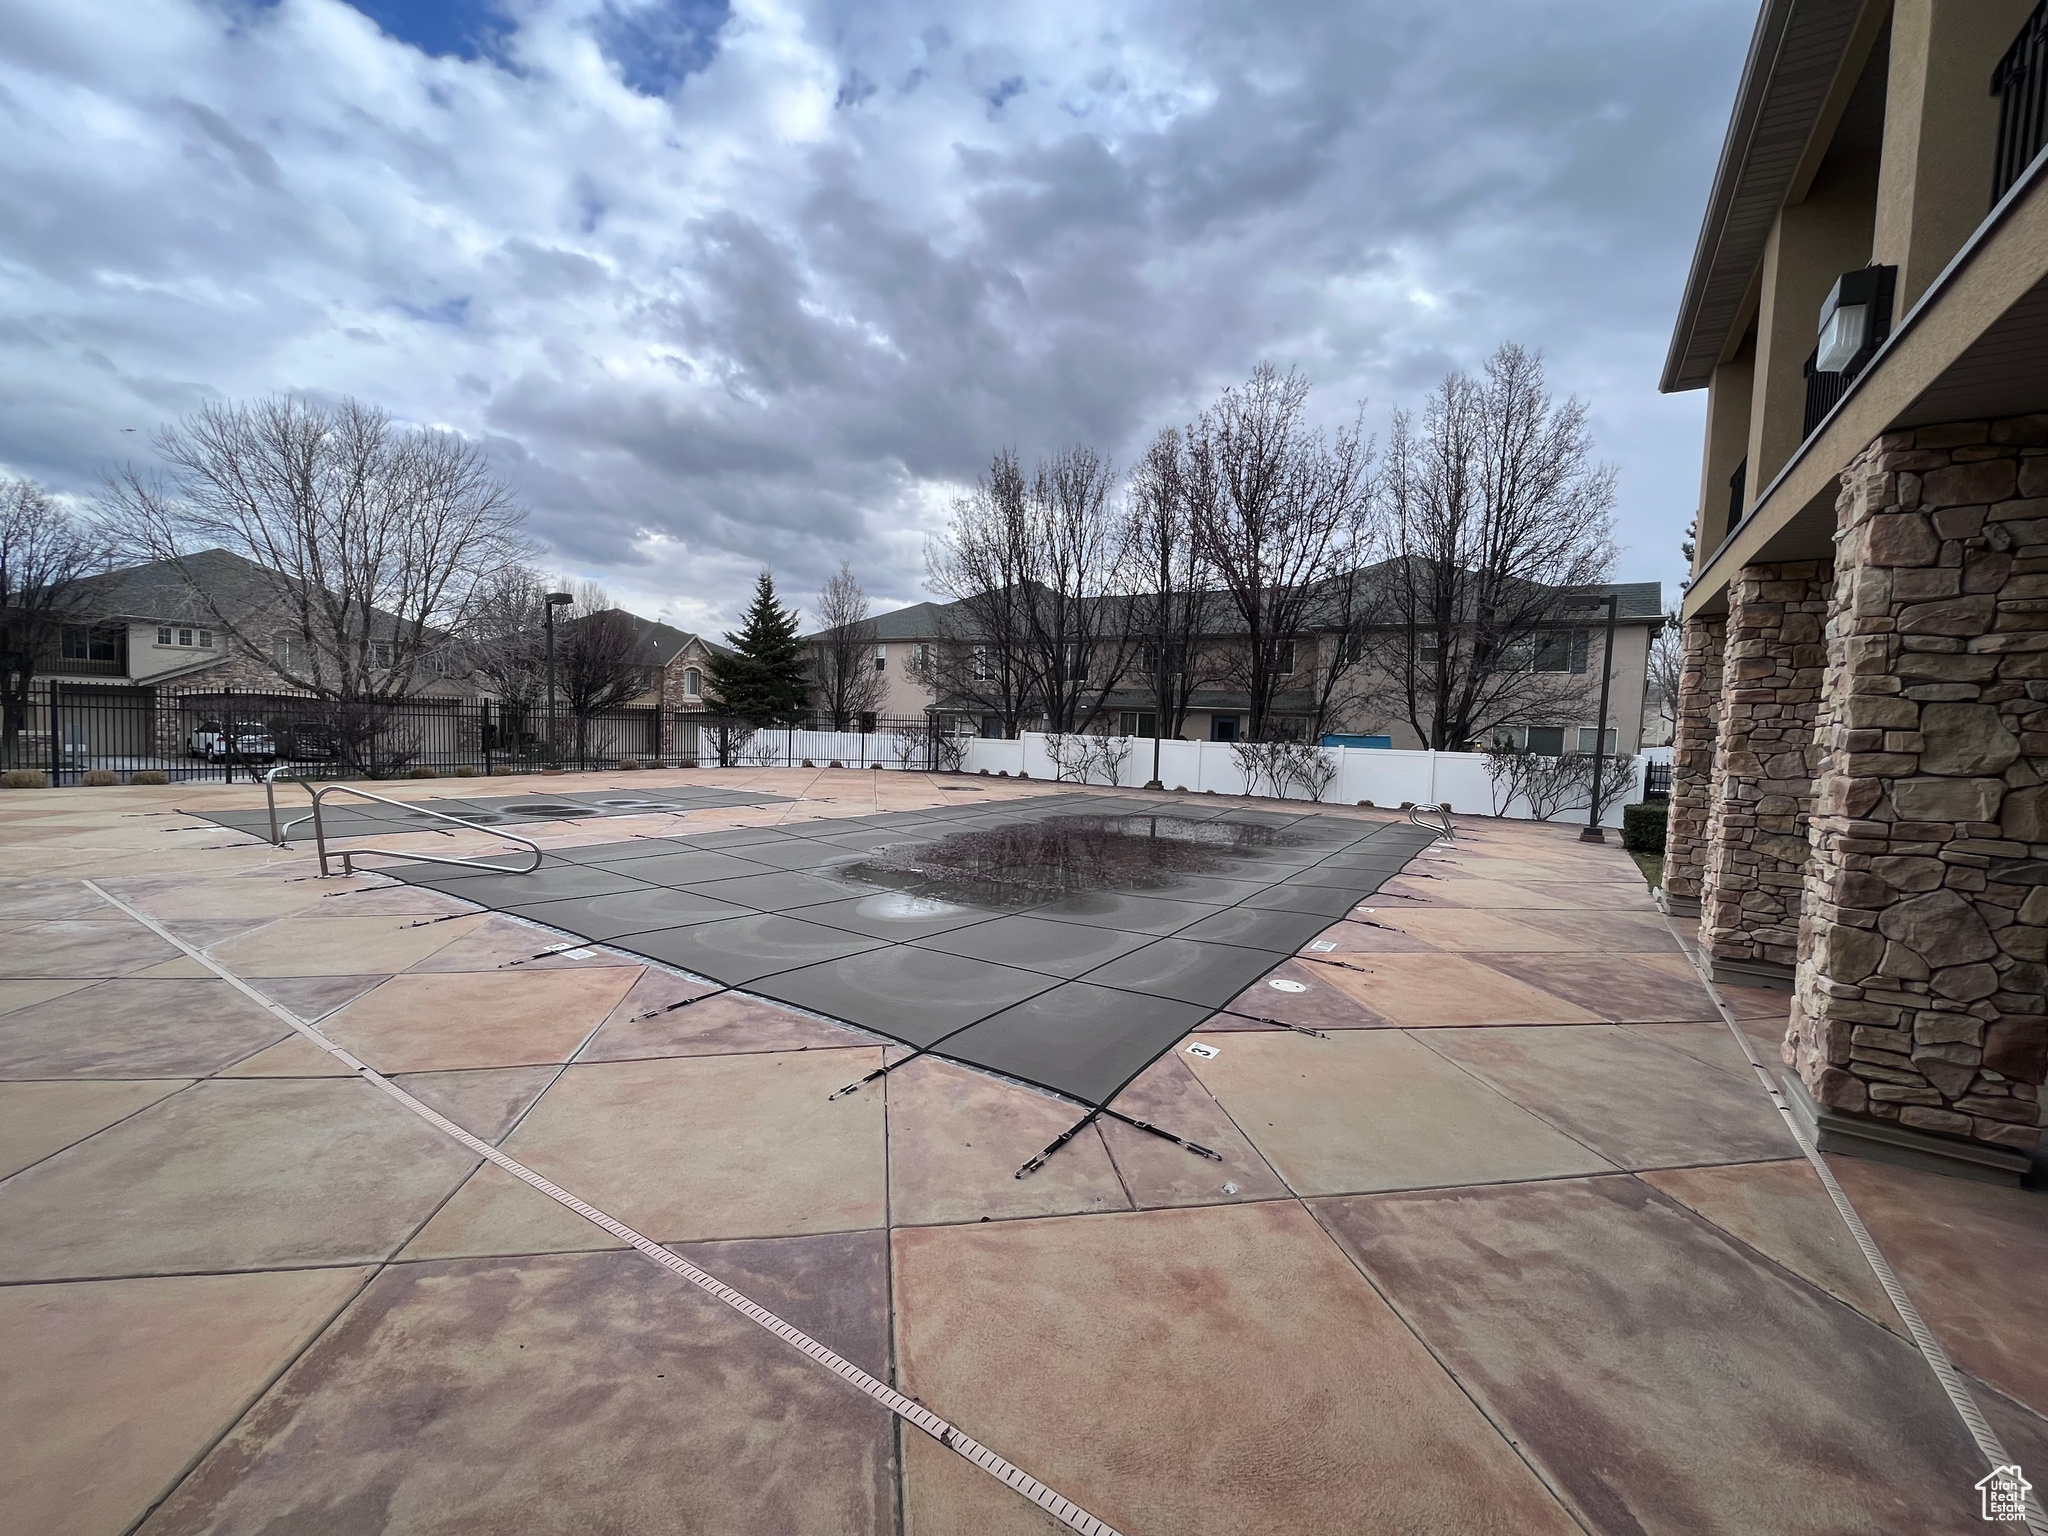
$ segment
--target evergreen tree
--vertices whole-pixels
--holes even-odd
[[[799,636],[797,613],[779,604],[771,575],[765,569],[758,577],[755,596],[744,614],[740,631],[725,636],[731,652],[711,655],[708,678],[726,713],[757,727],[795,725],[807,716],[808,654]]]

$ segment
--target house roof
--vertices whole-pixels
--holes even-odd
[[[93,617],[208,624],[215,620],[193,589],[193,584],[203,585],[236,619],[258,610],[275,598],[275,575],[250,561],[221,548],[185,555],[182,564],[167,560],[146,562],[88,578],[86,604]]]
[[[948,633],[948,615],[963,605],[928,601],[876,616],[870,620],[877,642],[928,640]],[[1617,619],[1621,622],[1660,622],[1664,613],[1661,584],[1653,581],[1602,585],[1589,590],[1600,595],[1611,591],[1619,596]],[[1204,627],[1211,633],[1226,633],[1241,626],[1225,595],[1213,592],[1206,597],[1219,608],[1218,622]],[[1397,563],[1391,559],[1353,572],[1353,580],[1366,582],[1385,577]],[[812,641],[821,637],[822,630],[804,637]]]

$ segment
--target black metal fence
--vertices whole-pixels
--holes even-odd
[[[1649,762],[1644,765],[1643,797],[1647,800],[1656,799],[1669,799],[1672,785],[1672,764],[1663,762]]]
[[[832,766],[923,770],[956,767],[965,747],[960,738],[924,717],[859,721],[866,731],[832,732],[822,720],[800,727],[759,728],[715,715],[628,708],[582,716],[558,706],[551,733],[545,707],[521,709],[490,701],[427,698],[351,703],[222,688],[179,691],[57,681],[36,683],[25,706],[0,721],[0,769],[42,771],[52,784],[250,780],[281,764],[308,778],[389,778],[531,772],[547,767],[609,769],[629,760],[642,767]]]

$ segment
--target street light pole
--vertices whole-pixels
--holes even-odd
[[[1596,738],[1588,821],[1580,836],[1580,841],[1605,843],[1605,834],[1601,822],[1601,791],[1607,715],[1609,708],[1613,653],[1616,633],[1618,595],[1609,591],[1600,601],[1606,606],[1606,622],[1599,710],[1595,726]]]
[[[550,762],[557,751],[556,710],[556,672],[555,667],[554,610],[573,601],[572,594],[565,592],[545,593],[545,620],[548,709],[548,729],[547,746]]]

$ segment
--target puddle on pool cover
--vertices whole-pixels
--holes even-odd
[[[1229,871],[1240,860],[1270,849],[1299,846],[1301,840],[1272,827],[1217,820],[1198,820],[1168,815],[1058,816],[1035,822],[962,832],[931,842],[891,847],[835,869],[837,875],[948,902],[986,908],[1030,905],[1066,896],[1101,891],[1135,892],[1170,887],[1183,877]]]

